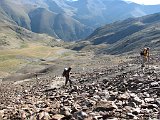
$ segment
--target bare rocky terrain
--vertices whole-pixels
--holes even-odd
[[[30,0],[26,2],[22,0],[13,1],[9,0],[0,0],[0,120],[124,120],[128,119],[139,120],[160,120],[160,114],[160,39],[159,41],[160,33],[160,13],[158,13],[134,19],[133,18],[122,21],[118,21],[98,28],[89,36],[85,38],[96,27],[106,23],[99,15],[94,13],[107,13],[104,8],[110,8],[110,6],[105,6],[105,1],[97,0],[96,5],[94,0],[86,0],[71,2],[65,2],[57,0],[45,0],[45,3],[40,0]],[[140,59],[138,53],[142,47],[150,47],[151,55],[149,63],[144,70],[141,68]],[[71,73],[72,87],[64,86],[64,80],[62,74],[64,67],[72,67]],[[118,3],[123,3],[122,6],[134,5],[133,8],[142,7],[137,4],[130,4],[120,1],[116,4],[117,0],[110,3],[115,4],[113,11],[119,11],[121,14],[121,8],[125,9],[124,13],[126,14],[126,8],[122,7],[117,7]],[[116,15],[115,19],[112,15],[112,8],[111,13],[104,17],[109,23],[113,21],[123,19],[129,17],[120,18]],[[146,6],[146,14],[150,14],[159,10],[159,5],[155,6]],[[99,6],[103,6],[103,10],[97,9],[92,9],[92,6]],[[109,20],[107,16],[113,17]],[[78,4],[80,9],[76,9]],[[82,37],[86,39],[81,41]],[[74,40],[73,42],[64,42]],[[85,4],[85,7],[80,7]],[[128,11],[130,16],[131,11]],[[35,34],[37,33],[44,33],[42,34]],[[98,19],[92,19],[98,17]]]
[[[131,56],[125,61],[117,62],[117,64],[110,64],[109,60],[105,59],[99,56],[99,62],[97,57],[92,57],[91,61],[86,61],[88,65],[84,64],[78,66],[78,63],[72,67],[71,79],[73,82],[73,87],[64,86],[64,79],[61,75],[60,71],[62,66],[57,67],[57,70],[53,69],[43,74],[36,76],[31,77],[27,79],[19,80],[15,80],[17,79],[11,81],[6,79],[1,80],[0,85],[0,119],[5,120],[120,120],[124,119],[145,120],[156,120],[160,119],[160,56],[159,54],[151,55],[149,67],[148,69],[148,64],[143,71],[140,67],[140,62],[138,56]],[[112,58],[111,61],[113,61],[118,58]],[[59,71],[58,75],[54,74],[54,72],[58,72]]]

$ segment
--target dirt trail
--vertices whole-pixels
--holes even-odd
[[[49,52],[48,53],[45,57],[42,58],[44,59],[48,57],[52,52],[51,51]]]

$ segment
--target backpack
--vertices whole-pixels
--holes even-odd
[[[144,56],[144,50],[139,53],[141,54],[139,55]]]
[[[145,48],[146,49],[143,49],[140,53],[141,56],[147,56],[145,57],[149,56],[149,50]]]
[[[65,68],[62,74],[63,78],[66,74],[66,73],[68,70],[69,69]]]

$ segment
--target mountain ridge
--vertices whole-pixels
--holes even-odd
[[[105,24],[114,22],[119,20],[123,20],[130,17],[137,17],[142,16],[160,11],[160,5],[141,5],[133,3],[128,3],[121,0],[117,1],[113,0],[108,1],[102,0],[80,0],[76,1],[60,0],[62,1],[54,0],[40,0],[36,1],[31,0],[27,1],[17,0],[18,1],[1,0],[0,3],[1,3],[0,7],[4,14],[3,17],[4,19],[4,16],[12,21],[13,21],[18,25],[32,31],[39,33],[46,33],[50,35],[58,38],[62,38],[65,41],[74,41],[78,40],[83,39],[91,34],[95,28],[105,25]],[[51,16],[53,16],[56,14],[62,14],[66,16],[66,17],[59,18],[65,21],[67,16],[69,20],[70,18],[73,23],[70,28],[70,23],[65,22],[70,30],[72,29],[71,34],[67,35],[67,33],[63,34],[63,31],[67,31],[66,30],[55,27],[51,25],[54,24],[54,20]],[[36,26],[32,24],[32,23],[37,20],[34,19],[42,19],[43,29],[41,25],[42,24],[37,24],[37,26]],[[40,9],[44,9],[44,11],[40,11],[40,13],[45,15],[41,18],[40,14],[39,16],[31,12],[39,11],[38,10]],[[52,24],[49,24],[45,26],[43,23],[47,23],[53,22]],[[57,35],[55,31],[56,29],[60,30]],[[77,25],[74,21],[78,21]],[[36,16],[34,16],[30,17],[31,14]],[[52,14],[53,15],[48,15],[48,14]],[[81,33],[81,35],[78,34]],[[57,22],[59,21],[58,19]],[[34,29],[37,28],[36,30]]]
[[[83,50],[90,49],[87,47],[91,46],[95,47],[97,53],[118,54],[135,51],[135,52],[146,46],[153,48],[151,49],[155,49],[159,50],[160,48],[160,42],[158,38],[160,37],[160,28],[159,30],[160,22],[160,13],[156,13],[156,14],[149,15],[137,18],[130,18],[126,20],[112,23],[104,26],[97,29],[88,37],[83,41],[77,42],[77,46],[76,44],[73,48],[75,50]],[[96,46],[101,46],[100,48],[96,48]],[[80,46],[82,47],[77,47]]]

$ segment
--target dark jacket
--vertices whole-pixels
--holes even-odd
[[[72,68],[68,67],[70,68],[65,68],[62,74],[63,77],[68,77],[69,79],[69,74]]]

